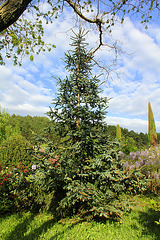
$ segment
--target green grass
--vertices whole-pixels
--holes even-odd
[[[64,219],[60,221],[56,222],[51,214],[47,213],[41,213],[36,215],[29,212],[20,214],[14,214],[10,216],[0,217],[0,239],[7,240],[31,240],[35,239],[58,240],[84,240],[88,239],[93,240],[149,240],[160,240],[160,225],[158,225],[154,222],[160,218],[160,212],[156,212],[155,210],[150,208],[150,199],[145,197],[141,198],[137,196],[135,206],[131,213],[126,215],[121,222],[113,222],[109,221],[103,222],[90,221],[90,222],[85,221],[81,221],[77,218],[73,219]]]

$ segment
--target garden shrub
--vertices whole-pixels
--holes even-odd
[[[31,167],[25,167],[21,165],[17,168],[11,167],[3,167],[1,163],[0,182],[0,204],[1,214],[8,212],[14,212],[28,210],[33,212],[37,212],[41,210],[48,210],[50,207],[54,192],[53,193],[52,179],[49,175],[51,169],[55,167],[48,160],[44,158],[44,156],[40,157],[40,152],[39,154],[35,153],[35,164],[37,158],[37,169],[32,171]]]
[[[6,212],[10,212],[11,208],[12,210],[13,204],[13,198],[10,193],[11,193],[11,186],[9,182],[9,180],[12,176],[12,175],[9,170],[4,167],[4,164],[0,164],[0,212],[1,214],[5,214]]]
[[[20,164],[20,165],[27,166],[31,166],[32,162],[31,149],[31,145],[23,136],[19,134],[14,134],[16,135],[12,135],[6,139],[2,141],[1,145],[0,146],[0,155],[1,163],[2,163],[6,166],[16,166]]]
[[[146,178],[151,183],[147,186],[149,186],[149,190],[155,194],[158,194],[160,191],[160,150],[160,146],[156,146],[148,149],[135,152],[131,152],[130,155],[126,155],[123,153],[122,152],[122,157],[125,161],[124,168],[129,170],[134,169],[140,170],[142,174],[144,174]]]
[[[159,212],[159,218],[160,216],[160,206],[159,202],[160,200],[160,196],[159,199],[155,200],[156,199],[151,199],[151,202],[150,200],[152,208],[156,211]],[[154,222],[159,225],[160,225],[160,218],[158,219],[156,219],[158,220]]]
[[[122,145],[121,149],[122,151],[123,152],[128,155],[129,154],[131,153],[129,152],[134,152],[138,151],[138,149],[136,141],[131,137],[127,137],[129,136],[125,137],[122,137],[121,141]]]
[[[11,180],[12,188],[12,193],[14,196],[14,206],[16,211],[29,210],[34,212],[38,212],[42,207],[45,203],[45,199],[47,198],[47,190],[44,188],[47,188],[45,184],[45,176],[41,171],[40,175],[37,170],[37,173],[30,172],[27,174],[20,170],[19,169]]]

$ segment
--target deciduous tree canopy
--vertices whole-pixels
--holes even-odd
[[[68,5],[83,19],[91,23],[95,23],[99,26],[101,22],[105,22],[106,18],[105,17],[110,15],[114,16],[120,12],[121,12],[122,21],[125,14],[134,13],[140,13],[142,18],[142,22],[146,22],[152,18],[153,11],[155,10],[159,11],[159,5],[158,1],[153,0],[147,1],[139,0],[141,1],[134,1],[130,0],[126,1],[120,0],[121,1],[115,0],[113,1],[109,0],[105,1],[97,0],[96,1],[90,0],[86,1],[70,0],[59,1],[55,0],[45,0],[52,7],[49,12],[50,15],[56,10],[61,10]],[[38,4],[42,1],[38,0],[37,1],[29,0],[1,0],[0,13],[0,31],[4,30],[17,20],[23,13],[28,6],[28,10],[33,7],[40,12]],[[95,13],[94,17],[87,17],[86,11],[87,12],[91,11]],[[41,15],[46,14],[44,13],[41,12]],[[29,5],[30,2],[34,5]]]
[[[156,0],[143,1],[145,0],[136,1],[128,0],[129,1],[119,0],[108,0],[104,1],[100,0],[89,0],[85,1],[73,0],[47,0],[43,2],[40,0],[0,0],[0,50],[5,49],[7,58],[13,57],[14,64],[18,63],[18,58],[25,54],[30,55],[30,59],[33,60],[33,53],[35,52],[34,48],[38,46],[38,53],[46,48],[50,51],[50,47],[45,45],[41,38],[44,33],[42,23],[42,18],[46,19],[46,23],[51,22],[66,8],[70,7],[74,12],[78,16],[85,21],[91,23],[92,26],[96,26],[99,33],[99,43],[96,49],[103,45],[103,33],[106,29],[110,33],[114,25],[117,20],[123,22],[125,16],[130,16],[134,14],[138,14],[141,22],[147,24],[152,17],[159,13],[159,2]],[[26,8],[28,12],[33,14],[33,19],[29,21],[27,13]],[[0,56],[0,64],[4,64],[4,60],[1,53]],[[48,6],[43,7],[44,4],[48,4]],[[23,15],[25,10],[25,20]]]

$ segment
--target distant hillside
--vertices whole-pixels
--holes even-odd
[[[33,140],[33,135],[41,136],[42,137],[44,136],[48,138],[53,141],[57,138],[55,129],[56,125],[47,117],[41,116],[42,117],[36,116],[33,117],[28,115],[26,116],[22,116],[13,114],[11,117],[9,114],[9,121],[12,127],[18,126],[23,136],[28,140],[32,142]],[[133,131],[133,130],[129,131],[129,130],[125,128],[121,128],[122,138],[122,139],[127,141],[131,141],[131,145],[137,144],[136,145],[137,149],[145,148],[149,144],[148,139],[148,134],[140,132],[139,134]],[[105,131],[109,138],[110,139],[112,140],[116,138],[116,126],[110,125],[106,125]],[[160,133],[157,134],[158,140],[158,145],[160,142]]]

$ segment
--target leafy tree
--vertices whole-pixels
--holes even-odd
[[[140,132],[139,137],[139,141],[138,142],[140,146],[148,146],[148,134],[147,133],[143,134],[145,133]]]
[[[59,90],[57,94],[57,98],[53,101],[54,106],[48,113],[52,120],[56,122],[56,130],[61,138],[61,142],[59,146],[55,148],[55,154],[58,164],[55,168],[52,174],[55,184],[54,190],[56,203],[52,204],[57,207],[57,214],[62,215],[77,212],[83,215],[91,214],[95,216],[101,216],[106,218],[110,217],[121,216],[125,205],[120,198],[121,193],[128,190],[133,191],[141,191],[143,187],[142,175],[136,170],[129,172],[123,170],[123,163],[118,156],[119,147],[117,143],[108,141],[107,135],[104,133],[105,125],[103,121],[106,113],[107,103],[107,99],[99,96],[100,91],[99,84],[100,80],[96,76],[92,76],[92,64],[93,56],[90,51],[87,51],[87,44],[85,41],[85,33],[80,29],[78,34],[71,37],[73,49],[65,54],[65,58],[66,68],[69,72],[69,76],[62,80],[58,79]]]
[[[129,155],[131,153],[129,152],[134,152],[138,151],[137,143],[136,142],[132,137],[127,136],[122,140],[123,142],[122,150],[125,154]]]
[[[157,136],[155,124],[154,118],[150,102],[148,104],[148,136],[150,145],[154,145],[153,146],[157,145]]]
[[[20,134],[20,129],[18,123],[16,123],[14,127],[11,124],[10,118],[10,114],[4,110],[2,111],[0,107],[0,143],[4,140],[8,138],[9,136],[14,135]]]
[[[9,115],[8,113],[4,111],[2,112],[0,108],[0,142],[4,139],[6,138],[7,132],[9,132],[9,129],[7,129],[9,124],[8,125],[9,121]]]
[[[100,24],[100,22],[104,22],[104,18],[110,14],[113,18],[117,13],[121,12],[122,22],[125,15],[131,13],[131,14],[136,13],[140,13],[142,18],[142,22],[148,22],[152,18],[152,14],[155,10],[159,11],[159,3],[154,0],[145,2],[142,0],[133,3],[131,0],[125,1],[117,1],[119,0],[112,1],[108,1],[104,3],[103,1],[97,1],[97,9],[95,10],[93,8],[94,2],[93,0],[84,2],[76,1],[78,0],[65,0],[64,2],[58,1],[46,1],[50,6],[49,12],[43,12],[45,18],[50,17],[57,11],[62,9],[62,7],[70,6],[81,18],[89,22],[98,24],[98,19]],[[1,0],[0,12],[1,16],[0,23],[0,31],[3,31],[16,21],[22,14],[26,9],[30,9],[32,6],[36,9],[38,13],[42,15],[39,5],[40,1],[33,2],[33,0],[19,1],[21,0],[14,0],[11,2],[7,0]],[[97,11],[97,16],[92,18],[87,17],[87,13],[81,11],[82,8],[88,11],[86,12],[92,11]],[[100,15],[100,8],[102,8],[102,11]],[[112,18],[110,23],[114,22]],[[32,3],[34,4],[29,4]]]
[[[105,30],[111,32],[118,15],[123,23],[125,16],[131,16],[135,13],[141,17],[141,22],[146,24],[153,18],[151,17],[159,14],[159,4],[157,0],[145,1],[142,0],[133,2],[132,0],[124,1],[120,1],[116,0],[112,1],[108,0],[104,2],[100,0],[95,1],[91,0],[87,1],[67,0],[61,1],[57,0],[51,1],[52,0],[47,0],[48,8],[44,8],[42,6],[43,3],[39,0],[34,1],[32,0],[27,0],[23,1],[19,0],[1,0],[0,11],[0,30],[1,34],[0,49],[7,49],[6,56],[7,58],[13,57],[14,63],[17,64],[21,58],[24,54],[29,55],[32,61],[34,52],[38,53],[46,49],[51,50],[51,46],[45,46],[45,42],[41,39],[44,33],[42,23],[42,18],[46,19],[46,23],[51,22],[63,11],[63,9],[69,6],[78,16],[86,22],[91,23],[96,26],[99,32],[99,41],[98,48],[103,44],[102,35]],[[33,13],[34,17],[31,21],[27,19],[27,12],[26,15],[26,19],[22,18],[22,13],[27,9],[28,13]],[[4,65],[4,58],[0,54],[0,63]],[[88,17],[88,12],[93,12],[92,17]],[[21,16],[20,20],[18,18]],[[43,10],[47,9],[47,11]]]
[[[135,151],[140,150],[146,148],[148,148],[148,143],[149,145],[148,139],[148,135],[147,133],[145,134],[141,132],[140,134],[137,133],[132,130],[130,131],[127,130],[129,129],[121,128],[122,136],[123,136],[121,140],[122,145],[124,144],[122,151],[125,151],[126,154],[128,154],[132,151]],[[105,135],[106,133],[109,137],[109,139],[113,141],[116,137],[116,126],[111,125],[107,125],[106,129],[105,130]]]
[[[41,116],[34,116],[34,117],[27,115],[28,116],[23,116],[12,114],[14,115],[10,116],[10,120],[9,120],[12,127],[13,128],[15,128],[16,125],[18,125],[21,133],[26,139],[34,144],[35,136],[38,136],[42,138],[45,138],[49,139],[54,142],[58,141],[58,135],[57,137],[54,129],[55,129],[54,123],[50,121],[51,120],[47,117]]]

